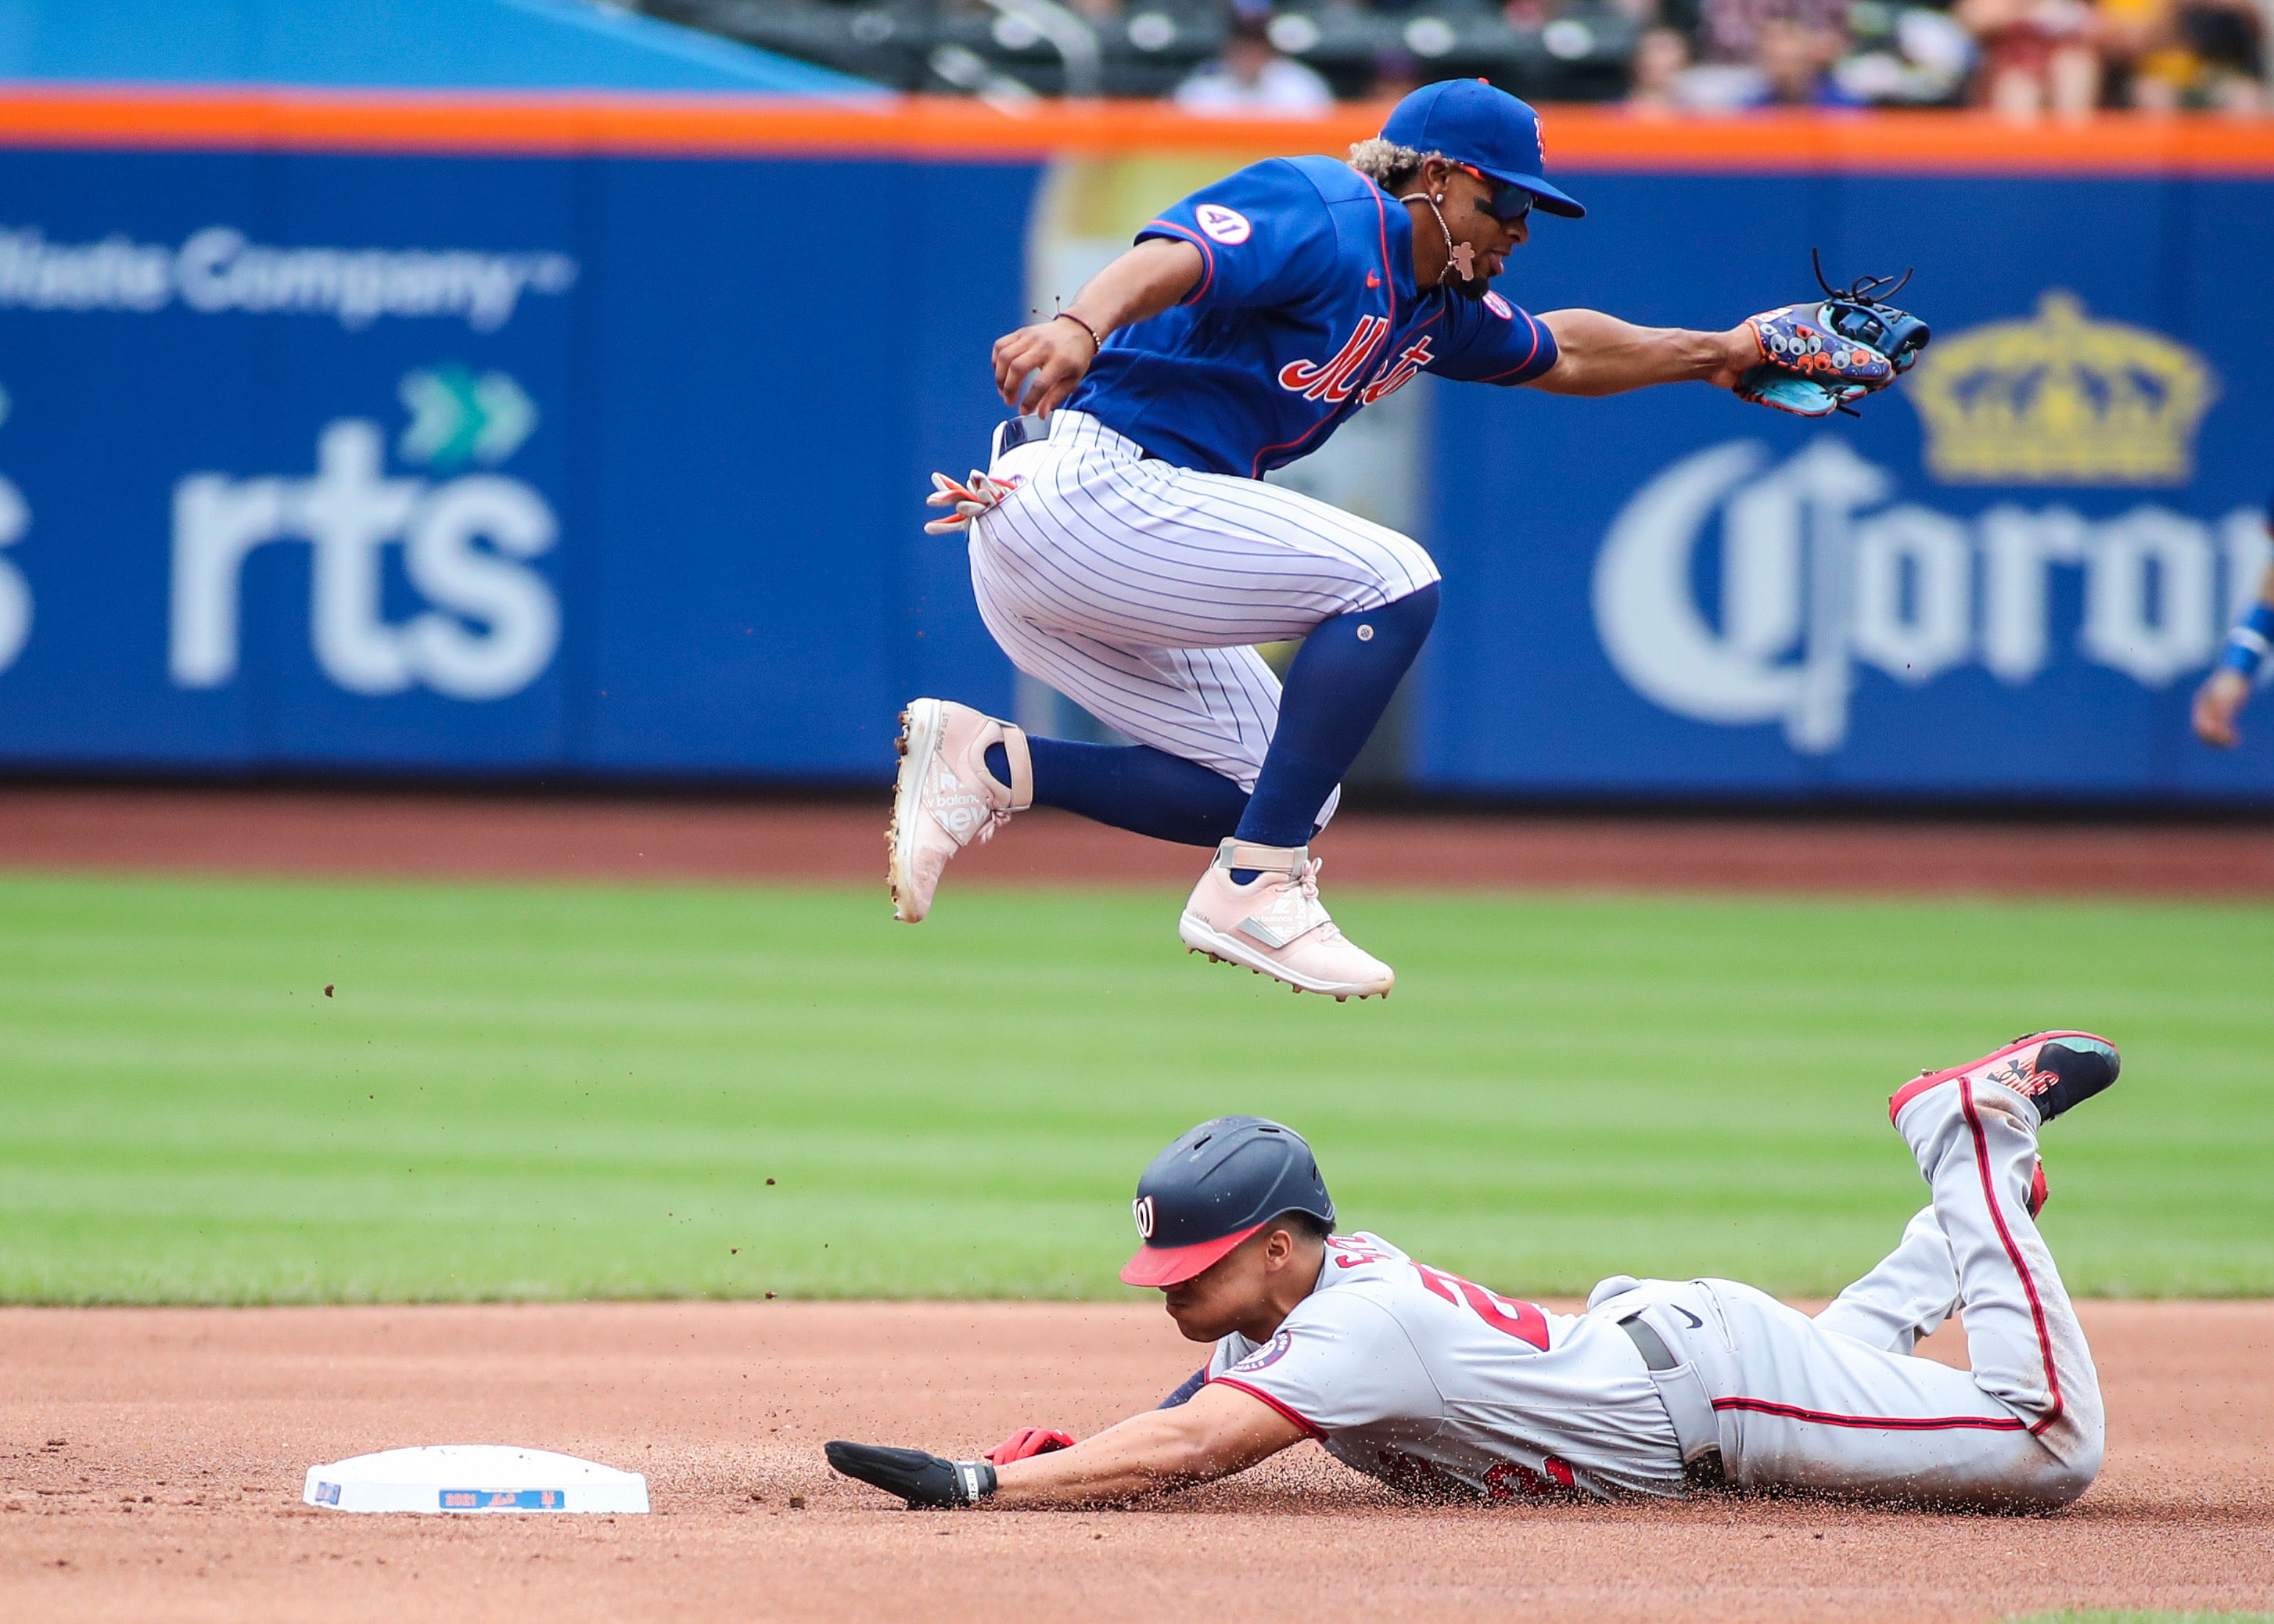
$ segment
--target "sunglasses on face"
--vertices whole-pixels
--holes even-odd
[[[1532,193],[1519,186],[1501,186],[1491,177],[1472,166],[1463,164],[1456,166],[1481,181],[1491,190],[1479,206],[1503,224],[1519,224],[1527,218],[1535,200]]]

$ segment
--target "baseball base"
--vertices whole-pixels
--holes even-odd
[[[649,1505],[644,1477],[559,1453],[498,1445],[443,1445],[392,1449],[309,1468],[303,1496],[305,1503],[348,1512],[447,1514],[540,1513],[647,1513]]]

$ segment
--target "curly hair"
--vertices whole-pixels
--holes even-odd
[[[1349,165],[1394,194],[1410,183],[1427,159],[1443,157],[1439,151],[1424,152],[1375,137],[1355,143],[1350,147]]]

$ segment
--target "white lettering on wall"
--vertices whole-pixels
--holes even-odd
[[[1703,449],[1667,469],[1636,493],[1613,521],[1596,563],[1593,598],[1599,634],[1613,665],[1637,691],[1675,714],[1726,726],[1781,721],[1793,748],[1822,754],[1845,741],[1854,667],[1859,661],[1916,686],[1976,659],[2006,684],[2026,685],[2045,667],[2052,643],[2052,571],[2082,568],[2084,610],[2074,643],[2082,657],[2157,688],[2209,663],[2229,619],[2252,596],[2270,549],[2257,513],[2240,508],[2213,526],[2152,504],[2097,523],[2058,505],[2037,512],[2001,504],[1969,522],[1911,503],[1882,508],[1896,482],[1835,439],[1823,438],[1774,468],[1762,446],[1739,441]],[[1691,590],[1693,561],[1719,523],[1721,550],[1720,611],[1710,620]]]
[[[4,557],[0,557],[0,672],[8,669],[21,653],[32,633],[33,599],[29,585],[19,569]],[[0,476],[0,550],[19,542],[30,527],[32,513],[14,482]]]
[[[580,268],[575,258],[556,252],[502,253],[465,249],[392,249],[270,245],[254,242],[236,227],[216,224],[192,232],[177,248],[138,242],[118,232],[94,243],[53,243],[38,226],[0,228],[0,308],[152,313],[178,302],[192,312],[327,315],[358,331],[385,317],[461,319],[476,331],[493,332],[510,321],[525,293],[561,295],[575,285]]]
[[[248,554],[263,545],[297,538],[311,544],[311,643],[319,665],[341,688],[378,696],[421,685],[456,699],[493,700],[521,691],[549,665],[560,640],[560,610],[550,583],[523,562],[548,552],[557,538],[557,521],[540,494],[521,481],[497,474],[471,475],[443,483],[385,475],[381,429],[365,419],[341,419],[322,429],[313,477],[299,480],[198,473],[176,486],[169,672],[177,686],[211,688],[232,680],[238,666],[242,569]],[[400,541],[409,582],[433,606],[402,623],[389,623],[382,613],[387,549]]]

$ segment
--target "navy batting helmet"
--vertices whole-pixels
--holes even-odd
[[[1281,1124],[1254,1116],[1225,1116],[1203,1123],[1185,1133],[1156,1157],[1141,1178],[1133,1209],[1142,1244],[1120,1274],[1130,1285],[1162,1287],[1195,1277],[1281,1213],[1304,1212],[1331,1227],[1336,1212],[1306,1140]]]

